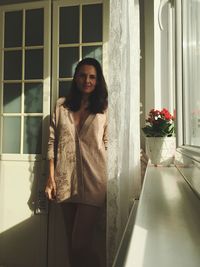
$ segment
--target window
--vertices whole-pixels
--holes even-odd
[[[188,0],[182,0],[182,11],[183,52],[183,100],[184,134],[184,144],[187,145],[196,146],[200,147],[200,87],[199,89],[200,81],[200,19],[199,15],[200,11],[200,1]]]
[[[54,2],[54,16],[55,20],[53,34],[53,38],[54,42],[53,47],[53,51],[54,55],[53,60],[53,95],[55,100],[58,97],[65,96],[67,95],[74,70],[76,65],[79,60],[85,57],[91,57],[95,58],[102,63],[103,45],[103,4],[97,2],[88,4],[87,1],[84,5],[84,1],[78,1],[72,5],[67,3],[67,1]]]
[[[47,12],[47,5],[43,3],[35,5],[33,4],[27,4],[25,8],[21,5],[9,6],[5,6],[1,11],[2,26],[1,47],[2,68],[1,71],[1,123],[2,130],[1,143],[1,153],[6,154],[42,154],[42,136],[43,120],[45,116],[46,104],[43,99],[45,93],[49,90],[48,86],[49,74],[47,74],[49,61],[46,56],[48,52],[49,44],[45,34],[45,26],[48,30],[48,25],[45,21],[45,12]]]

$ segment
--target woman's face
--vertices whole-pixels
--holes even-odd
[[[84,94],[88,94],[92,93],[95,89],[97,82],[97,75],[95,67],[91,65],[85,65],[81,66],[75,78],[75,79],[77,86],[82,93]]]

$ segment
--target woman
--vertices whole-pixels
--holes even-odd
[[[86,58],[78,63],[72,82],[70,92],[68,98],[60,98],[57,102],[50,129],[50,134],[48,146],[49,175],[45,191],[50,200],[56,199],[61,204],[63,212],[69,244],[69,251],[70,263],[72,267],[78,267],[82,266],[87,267],[98,267],[99,264],[96,253],[94,252],[92,244],[94,229],[97,222],[99,211],[105,201],[107,176],[106,165],[107,133],[107,88],[101,67],[98,61],[92,58]]]

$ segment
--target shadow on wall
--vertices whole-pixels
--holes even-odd
[[[46,197],[44,192],[45,190],[46,183],[48,172],[48,164],[46,159],[48,138],[48,132],[49,126],[50,116],[46,116],[38,129],[38,132],[36,132],[36,137],[38,137],[39,141],[32,144],[31,138],[31,135],[27,134],[26,136],[28,137],[26,141],[27,145],[31,151],[32,146],[36,146],[35,150],[38,151],[42,152],[43,155],[39,162],[36,161],[32,167],[30,162],[29,170],[30,174],[29,180],[30,182],[30,189],[31,193],[29,199],[27,203],[29,207],[30,210],[36,214],[38,213],[42,213],[44,214],[48,212],[48,205]],[[27,133],[31,132],[32,128],[32,126],[28,122],[26,126],[27,132]],[[42,145],[45,151],[40,151],[42,150],[41,145],[41,139],[42,141]],[[42,132],[44,131],[45,133],[42,138]],[[46,138],[43,137],[46,136]]]
[[[42,234],[43,238],[41,240],[41,233],[45,228],[46,220],[46,216],[32,216],[32,217],[22,222],[15,226],[0,234],[0,267],[27,267],[46,266],[46,261],[44,249],[46,246],[46,237],[44,231]]]

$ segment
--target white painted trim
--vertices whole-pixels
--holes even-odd
[[[60,48],[71,47],[77,47],[77,49],[80,45],[81,47],[88,46],[95,46],[102,45],[102,42],[97,42],[89,43],[85,43],[79,42],[81,43],[66,44],[58,44],[59,49]]]
[[[102,3],[103,0],[54,0],[53,3],[54,5],[59,6],[74,6],[84,4],[82,5],[91,4],[95,4]]]
[[[154,107],[158,109],[160,109],[162,108],[161,90],[162,90],[161,85],[161,33],[158,21],[159,10],[160,4],[160,0],[154,0],[154,52],[154,96]]]
[[[44,69],[43,76],[43,117],[42,134],[43,132],[42,141],[42,153],[43,157],[46,157],[47,146],[47,142],[44,141],[48,138],[49,114],[50,116],[50,96],[51,86],[50,82],[51,78],[51,1],[46,1],[44,4],[44,60],[45,58],[44,62],[43,71]]]
[[[41,161],[42,159],[46,159],[39,154],[38,155],[34,154],[21,154],[23,155],[15,154],[1,154],[0,157],[0,161],[13,161],[20,162],[24,161],[28,162]]]
[[[4,52],[5,51],[19,51],[17,50],[21,51],[22,49],[27,50],[27,49],[30,50],[42,49],[45,47],[43,46],[25,46],[25,43],[23,46],[19,47],[4,48],[2,48]]]
[[[27,83],[42,83],[43,81],[43,79],[33,79],[35,80],[31,79],[25,79],[27,80],[21,79],[23,80],[2,80],[6,83],[11,83],[9,84],[14,83],[22,83],[22,82],[26,84]]]
[[[2,138],[3,134],[2,123],[2,119],[3,119],[1,115],[3,111],[3,64],[4,60],[3,56],[4,54],[2,50],[3,49],[4,37],[3,33],[4,25],[4,14],[2,9],[0,7],[0,36],[2,36],[2,41],[0,38],[0,57],[2,60],[2,62],[0,62],[0,153],[1,155],[2,147]]]
[[[58,76],[59,64],[59,50],[57,46],[59,45],[57,45],[59,38],[59,7],[61,3],[56,1],[54,1],[53,4],[53,25],[52,44],[53,51],[52,56],[52,77],[51,96],[51,109],[53,112],[58,93],[58,83],[57,79],[59,75]]]
[[[28,114],[23,112],[21,113],[4,113],[3,112],[2,117],[10,117],[8,116],[12,117],[16,117],[15,116],[19,117],[21,115],[25,117],[32,117],[32,116],[36,117],[37,116],[42,117],[43,115],[43,113],[30,113]]]
[[[20,126],[21,130],[20,137],[20,153],[18,154],[23,154],[23,150],[24,142],[23,143],[24,137],[24,115],[23,117],[24,111],[24,102],[25,98],[24,87],[25,89],[24,83],[22,83],[22,87],[21,102],[21,109],[20,120],[21,124]],[[24,7],[22,17],[23,18],[22,31],[22,80],[24,80],[25,76],[25,51],[24,47],[25,45],[25,30],[26,14],[26,10]]]
[[[182,74],[183,76],[182,69],[182,30],[181,5],[181,0],[177,0],[176,2],[175,0],[175,8],[176,24],[175,28],[176,28],[175,36],[176,50],[176,82],[175,80],[176,86],[176,108],[177,112],[176,119],[176,130],[177,144],[178,146],[183,145],[183,110],[182,101],[183,97],[182,90]]]
[[[102,64],[105,80],[108,81],[108,70],[109,66],[108,57],[108,50],[109,32],[109,23],[110,5],[110,1],[108,0],[103,0],[103,49],[102,60]]]
[[[82,23],[83,17],[83,4],[80,4],[80,8],[79,19],[79,43],[80,41],[79,48],[79,62],[82,58],[82,35],[83,27]]]
[[[27,9],[35,9],[42,8],[46,5],[48,5],[49,1],[34,1],[32,2],[27,2],[29,3],[25,2],[16,4],[2,5],[0,5],[0,10],[3,10],[4,12],[20,10]]]
[[[188,83],[188,65],[190,60],[188,60],[187,49],[187,39],[186,34],[188,34],[187,30],[187,28],[185,33],[185,31],[184,22],[182,18],[182,45],[181,49],[182,53],[182,93],[183,95],[182,100],[183,110],[182,108],[183,119],[182,124],[183,122],[183,144],[188,144],[190,143],[191,133],[191,127],[192,127],[191,123],[190,110],[188,101],[190,98],[190,96],[191,92],[185,88],[185,84],[187,88]],[[182,1],[182,10],[183,18],[185,14],[183,13],[186,12],[187,14],[186,6],[184,9],[184,1]],[[186,55],[185,57],[185,53],[186,51]]]
[[[174,88],[175,90],[174,83],[174,74],[173,76],[174,70],[174,64],[173,57],[174,59],[175,50],[173,50],[173,44],[174,40],[173,35],[174,37],[173,20],[173,13],[172,6],[169,6],[168,11],[168,62],[169,62],[168,66],[169,80],[169,110],[173,115],[175,105],[174,100],[175,102]]]

